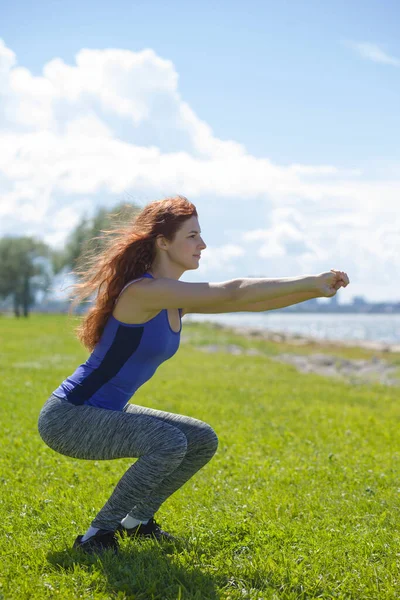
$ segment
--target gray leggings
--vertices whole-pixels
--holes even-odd
[[[148,408],[129,403],[123,411],[108,410],[87,405],[74,405],[51,394],[42,409],[38,421],[38,431],[44,442],[53,450],[67,456],[80,459],[99,460],[138,457],[137,461],[124,473],[110,497],[91,523],[93,527],[114,530],[128,513],[134,518],[144,520],[152,517],[164,501],[177,490],[211,459],[217,450],[218,439],[213,429],[204,422],[190,417]]]

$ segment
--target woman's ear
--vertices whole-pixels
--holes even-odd
[[[155,241],[156,242],[156,246],[160,249],[163,250],[167,249],[167,246],[165,237],[161,235],[158,235]]]

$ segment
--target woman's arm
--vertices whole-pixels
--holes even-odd
[[[282,308],[313,299],[320,297],[317,293],[307,292],[300,292],[298,293],[289,294],[285,296],[271,300],[257,302],[248,304],[246,308],[242,310],[253,312],[259,312]]]
[[[237,304],[238,308],[247,306],[250,304],[262,302],[266,303],[275,300],[284,298],[290,295],[305,294],[318,294],[317,277],[310,275],[301,276],[286,278],[272,279],[268,278],[251,278],[235,279],[230,283],[233,288],[233,299]],[[246,307],[241,310],[248,310]]]
[[[195,283],[183,282],[170,278],[165,277],[153,279],[143,278],[127,288],[126,297],[129,303],[140,308],[144,307],[149,312],[161,309],[188,307],[187,312],[202,312],[202,309],[217,308],[230,304],[237,306],[237,310],[248,303],[280,297],[291,293],[307,291],[315,291],[317,287],[317,276],[309,275],[278,279],[255,278],[237,279],[216,283]]]
[[[208,307],[190,308],[184,308],[182,315],[190,313],[213,314],[239,312],[261,312],[281,308],[305,301],[315,298],[320,297],[319,294],[310,292],[299,292],[269,300],[265,300],[256,302],[248,303],[244,305],[233,302]]]
[[[257,278],[234,279],[230,281],[218,283],[188,283],[165,277],[153,279],[144,278],[128,288],[126,292],[127,299],[134,305],[140,308],[145,307],[149,312],[161,309],[188,307],[187,312],[203,312],[197,309],[219,308],[227,304],[234,304],[237,310],[243,310],[248,304],[263,301],[267,301],[293,294],[302,293],[317,293],[322,296],[330,297],[335,294],[338,288],[348,283],[347,275],[343,272],[332,270],[318,275],[309,275],[277,279]]]
[[[331,271],[315,276],[300,277],[282,280],[274,280],[266,279],[256,280],[253,288],[251,279],[240,279],[230,282],[238,289],[254,288],[250,295],[255,292],[258,296],[261,290],[267,292],[265,297],[260,299],[243,301],[244,294],[237,293],[227,301],[208,306],[192,306],[183,309],[183,314],[192,313],[206,313],[210,314],[234,312],[259,312],[281,308],[319,297],[332,297],[342,287],[347,287],[349,279],[346,273],[331,269]]]

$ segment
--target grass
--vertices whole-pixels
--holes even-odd
[[[132,460],[96,461],[75,460],[55,453],[43,443],[37,431],[37,418],[43,403],[60,382],[88,357],[86,351],[73,336],[72,321],[61,315],[31,315],[28,320],[0,318],[0,522],[3,533],[0,557],[0,599],[8,600],[55,598],[71,599],[170,600],[246,599],[297,600],[309,599],[378,600],[400,597],[399,470],[399,389],[380,386],[355,386],[316,375],[300,374],[292,366],[274,362],[267,356],[289,350],[286,346],[242,338],[206,324],[183,324],[187,338],[174,358],[161,365],[154,377],[136,393],[135,403],[194,416],[211,424],[219,436],[219,447],[213,459],[163,505],[155,517],[165,529],[188,540],[186,546],[176,549],[148,541],[123,540],[117,558],[107,553],[100,558],[81,555],[70,548],[77,534],[85,531]],[[266,353],[260,356],[236,356],[221,352],[208,355],[194,346],[222,341],[261,347]]]

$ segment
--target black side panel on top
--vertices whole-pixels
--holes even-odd
[[[127,327],[119,326],[116,332],[115,337],[107,352],[98,368],[95,370],[71,391],[67,396],[67,400],[73,404],[77,405],[81,405],[92,396],[106,383],[116,375],[130,357],[138,348],[144,331],[144,327],[131,328]]]

